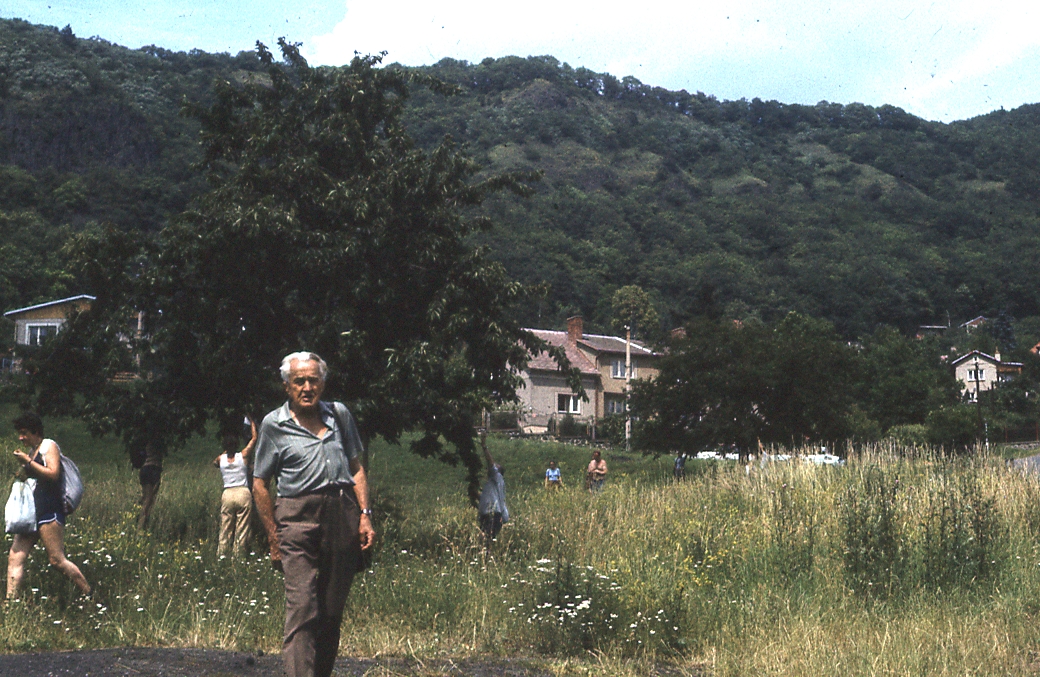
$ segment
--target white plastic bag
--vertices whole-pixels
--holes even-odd
[[[31,478],[23,482],[17,480],[13,483],[11,493],[5,508],[6,534],[28,534],[35,533],[37,529],[35,504],[33,494],[36,482],[37,481]]]

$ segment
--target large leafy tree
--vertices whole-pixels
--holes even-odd
[[[699,320],[685,327],[685,336],[673,341],[667,354],[661,361],[659,375],[652,381],[638,381],[633,394],[633,407],[641,419],[636,442],[645,449],[654,452],[696,451],[707,446],[730,444],[747,451],[759,444],[800,445],[807,442],[842,442],[849,434],[852,399],[847,385],[853,373],[853,354],[827,322],[792,313],[771,327],[754,321],[745,324]]]
[[[510,319],[510,309],[527,299],[531,290],[507,280],[501,267],[468,243],[471,235],[490,226],[471,211],[488,193],[505,188],[524,193],[529,176],[477,177],[478,167],[447,138],[429,154],[416,148],[400,122],[401,111],[416,76],[379,67],[380,56],[358,56],[344,68],[311,68],[293,45],[280,40],[282,62],[257,43],[263,74],[244,84],[217,82],[212,105],[187,105],[186,112],[201,122],[202,166],[212,188],[195,206],[143,245],[119,231],[95,232],[76,239],[71,252],[99,298],[91,311],[73,321],[36,363],[39,402],[47,409],[75,408],[100,431],[118,430],[129,443],[159,436],[167,446],[179,443],[213,419],[225,430],[240,425],[242,411],[261,412],[281,399],[275,369],[282,355],[302,348],[320,352],[331,364],[329,394],[350,402],[364,435],[396,440],[408,429],[422,432],[411,447],[419,454],[467,465],[474,491],[481,462],[473,445],[473,417],[484,408],[514,399],[529,355],[548,348]],[[135,371],[144,377],[121,384],[110,377],[121,371]],[[430,78],[417,83],[448,94],[447,87]],[[131,328],[141,316],[141,333]]]
[[[668,352],[661,360],[659,375],[653,380],[640,380],[633,383],[632,410],[642,419],[636,429],[636,445],[647,450],[666,453],[676,451],[693,453],[714,445],[731,444],[745,450],[754,448],[764,431],[766,422],[760,408],[765,392],[763,350],[766,328],[759,324],[744,325],[700,319],[687,324],[682,334],[671,341]]]
[[[856,360],[858,372],[853,389],[858,400],[869,416],[885,431],[896,425],[924,424],[930,412],[942,406],[956,403],[960,389],[951,369],[939,359],[936,342],[910,339],[891,328],[883,327],[865,339]]]

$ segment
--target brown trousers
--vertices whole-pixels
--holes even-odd
[[[337,654],[343,610],[360,558],[359,524],[360,514],[352,488],[277,499],[275,512],[285,581],[286,615],[282,656],[288,677],[330,677]]]

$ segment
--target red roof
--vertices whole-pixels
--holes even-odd
[[[560,331],[529,329],[534,335],[554,346],[563,346],[572,367],[576,367],[584,374],[598,374],[599,372],[594,363],[578,350],[576,346],[568,342],[568,335],[566,331]],[[528,370],[535,371],[558,371],[559,367],[555,360],[544,352],[532,358],[528,366]]]
[[[589,359],[576,345],[568,341],[568,332],[551,330],[529,329],[533,334],[554,346],[562,346],[573,367],[577,367],[584,374],[599,374],[595,361]],[[625,354],[625,339],[620,337],[589,334],[583,334],[578,343],[596,353]],[[528,370],[551,371],[558,371],[558,365],[548,354],[543,353],[531,359]],[[637,341],[632,341],[631,346],[633,356],[653,356],[658,354]]]

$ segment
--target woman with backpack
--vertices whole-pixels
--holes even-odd
[[[44,438],[43,423],[39,416],[31,412],[27,412],[12,421],[17,432],[20,442],[29,446],[30,451],[15,450],[14,455],[21,463],[23,468],[19,473],[37,481],[33,494],[36,513],[37,530],[33,533],[15,534],[8,561],[7,588],[7,599],[16,598],[25,575],[25,566],[29,553],[38,541],[42,541],[50,564],[66,576],[86,595],[91,595],[91,588],[79,568],[66,558],[64,550],[64,526],[66,517],[60,449],[53,440]]]

